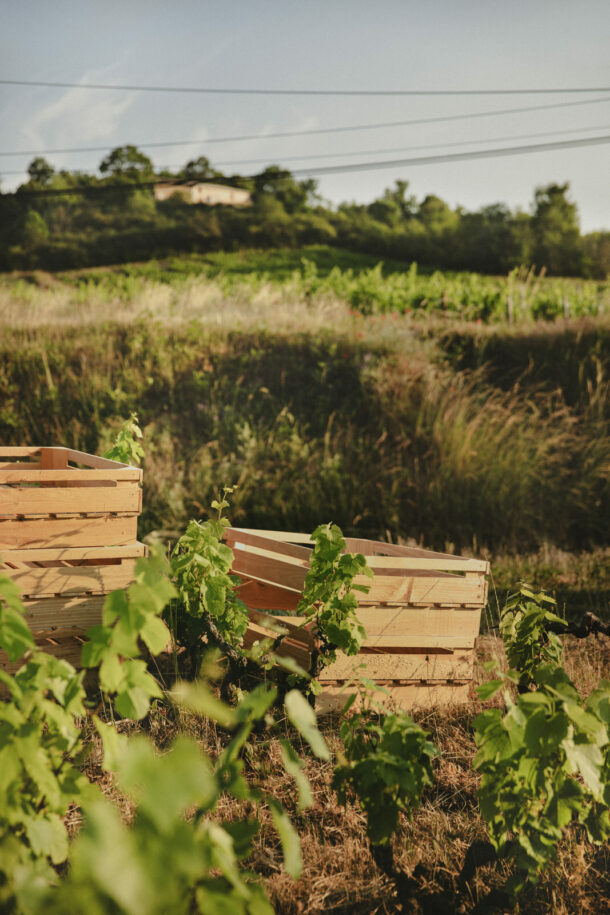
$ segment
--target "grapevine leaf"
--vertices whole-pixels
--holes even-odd
[[[300,877],[303,864],[299,837],[287,814],[278,802],[269,798],[268,802],[274,824],[279,836],[282,847],[286,872],[296,880]]]
[[[298,808],[300,812],[313,804],[313,797],[309,781],[303,772],[304,764],[289,742],[281,739],[280,744],[282,761],[287,773],[294,778],[296,784],[299,797]]]
[[[0,603],[0,646],[6,653],[11,661],[17,661],[27,649],[34,650],[36,646],[28,625],[21,612]]]
[[[300,692],[292,689],[286,696],[284,702],[287,715],[290,721],[307,742],[316,756],[321,759],[329,761],[330,757],[330,751],[322,735],[318,730],[315,713],[311,706]]]
[[[603,788],[600,778],[603,758],[600,748],[596,744],[586,743],[577,743],[571,740],[565,740],[563,744],[568,762],[574,772],[580,773],[585,783],[596,798],[601,799]]]
[[[504,680],[491,680],[477,687],[477,694],[480,700],[484,701],[493,697],[504,687]]]
[[[216,697],[202,681],[196,684],[180,683],[172,692],[172,696],[178,705],[184,706],[197,714],[207,717],[226,728],[234,728],[238,722],[238,717],[236,711]]]

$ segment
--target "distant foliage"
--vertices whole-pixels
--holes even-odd
[[[538,264],[554,275],[607,277],[609,232],[581,236],[575,204],[569,198],[569,185],[551,184],[535,188],[532,214],[496,203],[472,212],[452,207],[433,193],[420,200],[407,194],[408,182],[399,180],[369,204],[341,203],[335,210],[320,197],[315,179],[299,180],[279,165],[269,165],[256,176],[224,175],[205,156],[188,162],[182,169],[156,176],[150,157],[131,144],[113,149],[100,163],[101,176],[56,169],[38,156],[28,166],[29,179],[13,194],[0,195],[0,269],[65,269],[138,260],[192,252],[330,244],[382,258],[415,261],[428,267],[502,274],[522,264]],[[178,200],[154,201],[154,181],[209,180],[250,190],[254,205],[246,208],[194,206]],[[46,232],[32,231],[26,216],[28,210],[44,218]],[[83,192],[61,195],[61,189]]]

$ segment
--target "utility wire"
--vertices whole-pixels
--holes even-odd
[[[146,85],[81,83],[58,81],[42,81],[7,79],[0,79],[0,84],[6,85],[57,88],[72,88],[88,90],[104,90],[227,95],[302,96],[442,96],[526,95],[537,94],[572,94],[610,91],[610,87],[586,87],[499,89],[446,89],[436,90],[414,89],[355,90],[341,89],[305,89],[186,87]]]
[[[210,138],[203,140],[192,140],[149,142],[133,144],[140,148],[155,148],[189,146],[244,141],[276,139],[286,137],[319,135],[372,130],[482,118],[603,103],[610,101],[608,97],[532,106],[519,107],[451,115],[436,116],[398,121],[287,131]],[[108,145],[97,146],[7,151],[0,151],[0,157],[21,156],[37,156],[89,152],[108,152]]]
[[[292,175],[296,177],[404,167],[516,155],[545,151],[583,147],[610,143],[610,135],[596,137],[552,142],[494,149],[411,158],[363,163],[343,164],[335,166],[325,166],[293,170]],[[83,186],[61,189],[48,189],[32,191],[22,190],[4,196],[26,197],[37,196],[53,196],[65,194],[97,194],[120,190],[130,192],[138,188],[151,188],[162,181],[171,181],[176,184],[184,183],[186,179],[160,178],[154,181],[124,184]]]
[[[414,145],[405,147],[323,153],[305,154],[281,157],[281,162],[348,157],[371,155],[384,155],[392,153],[400,153],[415,150],[429,150],[485,143],[507,142],[525,139],[554,136],[600,130],[610,130],[610,125],[593,125],[593,126],[535,133],[511,135],[489,138],[482,138],[431,144],[430,143]],[[239,160],[218,159],[218,165],[227,166],[236,166],[269,162],[270,156],[260,158],[254,158]],[[11,174],[20,174],[23,172],[15,172]]]
[[[277,164],[294,161],[375,155],[386,155],[392,153],[400,153],[423,149],[430,150],[471,145],[485,143],[494,143],[550,136],[554,136],[600,130],[610,130],[610,125],[590,125],[592,126],[556,131],[552,131],[488,138],[482,138],[436,144],[421,144],[404,147],[361,150],[350,150],[341,152],[305,154],[290,156],[281,156]],[[260,158],[252,158],[237,160],[220,159],[214,165],[218,167],[237,166],[266,163],[270,164],[272,159],[268,156]],[[6,176],[22,175],[27,173],[25,169],[7,171],[1,170],[0,174]],[[177,166],[165,165],[157,168],[157,170],[170,170]]]
[[[584,147],[610,143],[610,135],[597,137],[569,140],[494,149],[456,153],[444,154],[406,159],[388,160],[366,163],[343,164],[336,166],[323,166],[293,170],[292,175],[296,177],[303,176],[341,173],[430,164],[525,154],[535,152]]]

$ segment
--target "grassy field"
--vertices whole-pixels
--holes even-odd
[[[493,633],[504,594],[521,577],[555,594],[560,612],[575,618],[590,609],[606,618],[610,613],[610,475],[609,398],[610,323],[607,285],[540,279],[524,272],[507,279],[420,273],[407,265],[374,263],[347,253],[309,248],[301,253],[238,254],[64,274],[25,274],[0,277],[0,440],[6,444],[63,444],[93,452],[105,451],[123,418],[137,410],[144,430],[144,506],[140,534],[176,539],[190,517],[203,517],[222,483],[237,485],[230,514],[242,526],[309,530],[331,519],[345,532],[491,558],[493,575],[476,677],[486,679],[483,661],[502,652]],[[278,742],[253,738],[248,774],[287,805],[300,831],[305,864],[304,876],[295,884],[282,869],[277,839],[266,811],[250,867],[262,877],[277,913],[390,913],[398,910],[394,890],[372,861],[359,808],[339,809],[330,786],[330,767],[308,762],[316,803],[306,814],[294,814],[293,786],[277,776]],[[485,832],[477,807],[472,722],[482,706],[474,696],[468,708],[418,714],[441,749],[434,782],[414,820],[403,819],[395,841],[396,861],[417,880],[418,912],[472,912],[478,895],[500,883],[503,874],[485,867],[468,893],[457,885],[465,849]],[[594,849],[573,829],[552,868],[522,902],[522,913],[594,913],[610,910],[608,849]],[[568,669],[585,695],[610,671],[609,646],[592,639],[568,645]],[[214,757],[224,739],[208,722],[186,716],[180,725]],[[161,704],[146,725],[160,749],[167,746],[178,726]],[[131,811],[96,764],[95,751],[86,770],[118,801],[127,820]],[[337,721],[330,717],[321,723],[331,747],[337,744]],[[220,812],[236,819],[243,811],[235,800]],[[507,322],[506,295],[518,304]]]
[[[300,260],[294,252],[232,254],[60,275],[4,276],[0,282],[0,438],[8,444],[61,443],[97,452],[108,444],[121,418],[137,410],[145,430],[145,498],[141,533],[180,531],[190,517],[201,517],[221,484],[237,484],[233,509],[236,524],[309,530],[332,517],[349,534],[382,537],[489,556],[500,592],[520,575],[543,580],[572,611],[608,609],[609,399],[610,320],[607,308],[580,318],[533,321],[530,313],[512,321],[470,319],[469,295],[479,283],[506,287],[509,280],[435,274],[437,285],[463,284],[464,308],[356,309],[350,299],[324,287],[309,289],[314,262],[320,284],[332,276],[337,287],[366,277],[375,300],[383,300],[386,283],[433,281],[397,264],[375,269],[368,260],[338,252],[339,264],[331,267],[329,249],[306,249],[309,264],[296,273]],[[521,279],[543,290],[546,280]],[[592,284],[603,298],[608,288]]]

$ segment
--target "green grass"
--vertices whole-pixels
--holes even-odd
[[[106,448],[120,419],[136,409],[146,432],[145,494],[142,530],[179,531],[190,517],[202,517],[220,484],[236,484],[233,520],[245,526],[309,530],[332,518],[349,534],[416,541],[424,546],[501,557],[500,589],[520,575],[542,578],[581,610],[594,592],[602,609],[608,605],[607,563],[610,507],[609,387],[610,323],[605,315],[572,320],[482,324],[441,310],[363,314],[330,288],[334,283],[358,290],[384,288],[384,273],[363,266],[361,287],[355,273],[329,270],[330,286],[311,266],[283,283],[268,280],[268,274],[230,273],[241,255],[222,255],[212,260],[222,272],[215,278],[185,275],[175,280],[150,278],[166,266],[152,264],[105,270],[67,275],[5,278],[0,284],[0,439],[6,444],[65,444],[99,453]],[[600,574],[592,588],[561,560],[547,573],[541,551],[593,557]],[[410,281],[442,284],[443,276],[422,277],[412,269]],[[264,263],[287,265],[286,252],[274,252]],[[241,263],[252,265],[261,253],[248,252]],[[468,275],[471,288],[491,280]],[[180,259],[185,272],[196,260]]]
[[[523,269],[511,272],[508,277],[487,277],[472,273],[454,273],[419,269],[417,265],[391,261],[378,262],[376,258],[319,245],[296,250],[251,250],[176,257],[159,261],[65,272],[53,275],[39,271],[9,275],[0,285],[17,296],[32,295],[23,285],[75,288],[85,295],[93,290],[108,298],[118,296],[125,302],[146,291],[153,284],[168,285],[177,293],[197,282],[216,285],[227,295],[256,294],[263,288],[272,288],[279,297],[299,297],[311,301],[332,297],[361,312],[369,314],[408,313],[426,320],[432,314],[454,322],[459,319],[487,323],[505,322],[509,316],[513,323],[521,324],[543,319],[607,315],[610,310],[610,284],[591,281],[548,278]]]

